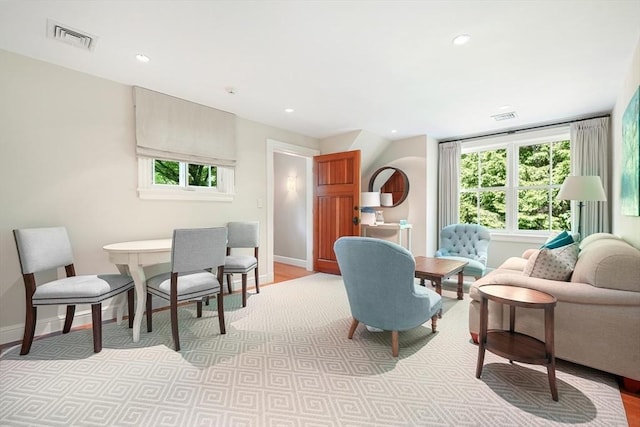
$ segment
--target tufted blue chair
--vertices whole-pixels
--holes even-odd
[[[468,265],[463,269],[463,274],[467,276],[472,276],[478,279],[485,274],[490,238],[490,232],[484,227],[477,224],[453,224],[443,228],[440,233],[440,247],[434,257],[450,259],[468,262]]]
[[[435,291],[414,285],[415,260],[409,251],[397,244],[379,239],[364,237],[341,237],[334,244],[334,249],[345,286],[353,319],[347,338],[352,339],[359,322],[372,327],[392,332],[392,355],[398,357],[398,332],[411,329],[421,325],[431,318],[432,331],[435,332],[437,319],[442,306],[441,297]]]

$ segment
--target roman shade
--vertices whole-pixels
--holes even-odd
[[[139,87],[133,87],[136,124],[136,153],[140,157],[222,166],[234,166],[236,159],[235,126],[235,115],[230,113]]]

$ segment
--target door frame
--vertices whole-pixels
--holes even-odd
[[[306,248],[306,271],[313,271],[313,157],[320,154],[320,150],[310,148],[291,144],[271,139],[267,139],[267,153],[266,157],[267,163],[267,232],[267,249],[268,283],[274,280],[273,264],[274,260],[274,157],[275,153],[279,153],[297,156],[305,158],[305,184],[307,196],[305,202],[307,211],[306,226],[307,241]]]

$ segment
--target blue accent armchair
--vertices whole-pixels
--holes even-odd
[[[392,355],[398,357],[399,345],[398,332],[415,328],[423,324],[431,318],[432,332],[436,331],[437,319],[442,307],[441,296],[432,290],[414,285],[415,261],[411,253],[404,248],[394,243],[379,239],[363,237],[341,237],[334,243],[334,249],[345,286],[353,319],[348,335],[351,340],[360,321],[368,326],[392,332]]]
[[[485,274],[489,246],[491,237],[487,228],[477,224],[453,224],[443,228],[440,233],[440,247],[434,257],[468,262],[468,265],[464,268],[463,273],[466,276],[472,276],[478,279]]]

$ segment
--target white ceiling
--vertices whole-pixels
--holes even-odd
[[[393,140],[422,134],[448,139],[592,115],[611,111],[640,37],[640,0],[564,1],[122,1],[1,1],[0,6],[0,48],[129,85],[138,85],[234,113],[248,119],[319,138],[361,129]],[[99,37],[94,51],[88,52],[46,37],[47,18]],[[497,123],[489,116],[514,110],[518,118]],[[464,32],[473,37],[465,46],[453,46],[452,38]],[[139,63],[133,56],[142,52],[152,59],[146,64]],[[236,94],[227,94],[226,87],[235,87]],[[286,107],[295,108],[294,113],[284,113]]]

